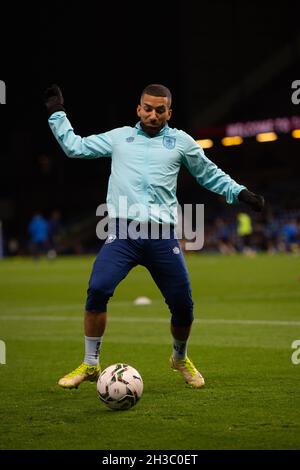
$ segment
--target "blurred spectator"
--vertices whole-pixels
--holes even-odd
[[[52,259],[56,257],[59,250],[58,243],[58,238],[62,228],[61,214],[59,210],[54,210],[51,214],[49,221],[49,245],[48,258]]]
[[[299,229],[297,222],[298,221],[294,219],[289,221],[282,227],[281,236],[282,242],[281,247],[283,247],[282,251],[291,252],[295,252],[299,250],[299,238],[300,234]]]
[[[232,242],[231,230],[230,229],[229,224],[225,222],[222,218],[217,218],[215,222],[215,236],[217,244],[218,250],[220,253],[225,254],[231,254],[236,252],[235,248]]]
[[[272,254],[276,252],[278,248],[278,243],[280,235],[280,221],[276,218],[270,213],[269,214],[265,223],[263,227],[266,243],[266,249],[268,253]]]
[[[44,218],[40,212],[36,212],[30,222],[28,226],[28,230],[30,237],[30,249],[32,256],[36,259],[47,252],[49,247],[49,224],[45,218]]]
[[[251,246],[251,236],[253,232],[252,222],[250,217],[246,212],[241,212],[237,214],[237,230],[239,249],[241,251],[246,255],[251,255],[255,253]]]
[[[14,256],[18,254],[19,250],[19,241],[15,238],[10,238],[8,241],[7,246],[8,254]]]

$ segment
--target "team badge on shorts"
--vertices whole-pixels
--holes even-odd
[[[173,249],[173,253],[175,254],[179,254],[180,252],[180,251],[179,247],[175,246]]]
[[[176,138],[167,136],[164,136],[163,139],[163,143],[164,147],[165,147],[170,150],[175,148]]]
[[[116,239],[116,235],[114,234],[112,234],[108,236],[105,242],[105,244],[107,244],[111,243]]]

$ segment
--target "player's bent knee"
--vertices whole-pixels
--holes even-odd
[[[170,292],[166,299],[165,299],[171,313],[172,317],[171,321],[174,326],[187,326],[191,325],[194,319],[193,308],[193,302],[190,288],[188,286],[185,288],[183,288],[172,293]]]
[[[107,290],[101,289],[101,285],[96,287],[90,285],[87,292],[86,311],[91,312],[97,313],[102,312],[106,312],[107,308],[107,304],[112,293],[108,292]]]
[[[190,326],[193,322],[194,318],[193,311],[182,311],[178,312],[174,311],[176,312],[172,312],[171,323],[173,326],[178,327],[186,327]]]
[[[104,314],[108,311],[107,310],[105,305],[100,311],[99,309],[87,310],[86,308],[85,313],[89,315],[89,314],[92,315]]]

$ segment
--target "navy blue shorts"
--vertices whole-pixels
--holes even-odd
[[[193,304],[189,276],[183,255],[173,227],[171,227],[169,239],[163,239],[160,233],[159,239],[146,239],[141,236],[137,239],[127,238],[128,233],[124,234],[124,230],[117,223],[116,230],[112,233],[110,232],[95,261],[89,283],[87,294],[86,311],[91,312],[106,312],[108,300],[113,294],[116,287],[134,266],[141,265],[146,267],[163,295],[172,315],[171,322],[174,326],[189,326],[193,320]]]

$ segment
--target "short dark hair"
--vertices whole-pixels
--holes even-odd
[[[168,98],[169,106],[171,106],[172,100],[172,95],[169,89],[163,85],[159,84],[151,84],[147,86],[146,86],[142,92],[141,97],[141,98],[146,94],[153,96],[163,97],[167,97]]]

